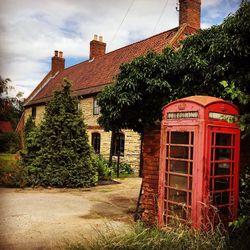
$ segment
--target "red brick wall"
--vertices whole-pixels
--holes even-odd
[[[159,166],[160,144],[160,127],[152,127],[144,130],[144,136],[142,150],[143,148],[143,169],[142,173],[143,173],[142,183],[143,189],[142,202],[142,206],[144,210],[142,217],[143,221],[151,225],[156,223],[157,209],[158,188],[159,170]]]
[[[200,29],[200,18],[201,4],[201,0],[180,0],[179,20],[179,24],[180,26],[185,23],[192,27],[196,29]]]

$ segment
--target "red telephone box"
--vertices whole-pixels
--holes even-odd
[[[171,103],[163,107],[163,114],[161,130],[160,169],[159,180],[158,221],[160,226],[164,226],[177,218],[184,222],[191,222],[193,227],[199,228],[210,220],[214,220],[215,213],[225,224],[237,218],[239,174],[239,163],[240,131],[235,122],[238,114],[238,108],[231,103],[217,98],[206,96],[191,96]]]

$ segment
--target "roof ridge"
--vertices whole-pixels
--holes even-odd
[[[176,28],[178,32],[178,27],[176,27],[169,30],[165,31],[164,31],[154,35],[141,40],[135,42],[124,46],[116,49],[104,54],[104,55],[99,56],[98,58],[101,58],[107,55],[111,54],[115,52],[123,49],[136,44],[143,42],[152,38],[163,34],[164,33],[168,33],[174,31]],[[90,59],[87,59],[87,60],[80,62],[74,65],[72,65],[64,69],[65,70],[69,69],[78,65],[81,64],[85,63],[90,62],[90,60]],[[91,59],[92,60],[91,62],[94,61],[96,59],[95,57],[93,61],[93,59]]]

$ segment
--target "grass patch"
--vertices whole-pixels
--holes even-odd
[[[84,243],[79,242],[67,245],[66,249],[71,250],[121,250],[165,250],[169,249],[180,250],[188,249],[207,250],[223,250],[227,248],[228,237],[218,226],[207,232],[196,231],[184,225],[180,224],[172,228],[168,228],[164,230],[160,230],[157,228],[149,228],[145,226],[140,222],[139,222],[129,228],[130,229],[118,230],[110,227],[104,231],[97,230],[97,237]]]

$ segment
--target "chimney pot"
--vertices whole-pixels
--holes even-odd
[[[57,58],[58,54],[58,50],[55,50],[54,52],[54,56],[56,56]]]
[[[99,36],[99,41],[102,42],[103,42],[103,36]]]
[[[98,39],[98,35],[96,34],[94,34],[94,39],[92,39],[97,41]]]
[[[59,57],[62,58],[63,58],[63,52],[61,50],[59,53]]]

